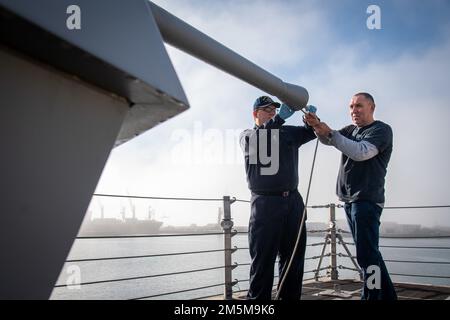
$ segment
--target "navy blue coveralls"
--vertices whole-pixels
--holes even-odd
[[[274,274],[274,266],[277,255],[279,256],[279,270],[280,280],[283,276],[294,248],[304,207],[303,199],[297,189],[299,180],[298,171],[298,147],[316,138],[313,129],[307,126],[283,126],[284,120],[277,115],[262,126],[246,130],[241,133],[240,141],[245,157],[245,166],[248,185],[251,192],[251,214],[249,224],[249,244],[251,260],[250,275],[250,285],[247,298],[270,300],[273,286]],[[258,163],[250,163],[250,152],[256,152],[255,148],[260,148],[259,139],[263,133],[271,138],[273,129],[279,129],[279,167],[277,173],[270,175],[261,175],[261,168],[270,166],[261,164],[258,158]],[[280,294],[280,298],[286,300],[298,300],[301,296],[302,283],[304,267],[304,259],[306,244],[306,228],[304,224],[299,245],[293,262]],[[257,147],[250,143],[256,134],[258,143]],[[271,156],[274,151],[270,147],[270,138],[267,138]]]

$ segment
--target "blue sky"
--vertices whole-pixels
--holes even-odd
[[[326,9],[326,14],[331,24],[335,26],[336,36],[343,42],[349,45],[354,41],[369,41],[371,50],[378,50],[376,55],[381,54],[391,56],[405,51],[426,49],[427,46],[433,46],[445,39],[445,25],[449,23],[448,16],[450,5],[449,1],[420,1],[416,0],[388,1],[353,1],[345,0],[336,2],[326,1],[321,1]],[[382,15],[382,29],[377,32],[371,32],[366,29],[360,28],[366,21],[365,11],[370,4],[379,5]]]
[[[448,125],[450,96],[448,85],[450,70],[450,1],[215,1],[157,0],[157,4],[285,81],[304,86],[310,92],[310,102],[318,107],[321,119],[336,129],[350,123],[346,105],[354,92],[367,91],[373,94],[377,103],[375,117],[390,124],[394,131],[394,150],[386,181],[387,206],[447,204],[450,198],[450,170],[448,166],[450,129]],[[97,188],[97,193],[131,194],[155,196],[218,197],[229,195],[249,200],[242,159],[236,138],[240,130],[252,126],[251,106],[255,98],[265,93],[167,45],[166,47],[191,105],[189,110],[119,147],[112,152]],[[215,222],[218,204],[171,203],[154,201],[136,204],[142,217],[147,205],[154,207],[158,218],[169,224],[203,224]],[[312,185],[311,204],[323,204],[337,201],[334,190],[340,154],[333,148],[320,146]],[[383,220],[430,225],[450,224],[450,212],[446,210],[433,211],[384,213]],[[305,195],[314,144],[310,143],[300,148],[300,192]],[[380,5],[382,30],[370,30],[366,27],[367,7],[371,4]],[[240,225],[247,224],[249,208],[244,205],[234,205],[235,221]],[[309,214],[309,221],[326,221],[326,213]],[[109,203],[108,215],[118,215],[120,203]],[[287,124],[301,125],[301,114],[295,114]],[[95,199],[90,206],[95,215],[98,211],[99,202]]]

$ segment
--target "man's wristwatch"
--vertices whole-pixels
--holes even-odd
[[[330,143],[331,142],[333,135],[333,130],[332,130],[328,133],[327,138]]]

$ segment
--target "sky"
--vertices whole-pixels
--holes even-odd
[[[324,1],[232,1],[156,0],[155,3],[246,58],[285,81],[306,87],[310,96],[309,103],[318,107],[318,116],[332,128],[339,129],[351,122],[347,107],[351,97],[356,92],[365,91],[373,94],[376,104],[375,118],[391,125],[394,133],[394,147],[386,179],[386,206],[449,205],[450,201],[449,137],[450,103],[449,79],[450,69],[450,1]],[[190,103],[190,109],[112,150],[95,193],[168,197],[219,198],[226,195],[246,200],[250,199],[238,137],[242,130],[253,126],[252,107],[254,100],[265,93],[258,89],[166,44],[167,50]],[[151,205],[157,219],[168,225],[202,225],[216,222],[220,202],[133,200],[138,216],[143,218]],[[340,152],[332,147],[319,145],[312,183],[309,205],[338,203],[335,188]],[[428,226],[450,226],[450,208],[411,210],[384,210],[381,220]],[[315,142],[310,142],[299,149],[300,192],[305,199]],[[130,201],[94,197],[89,208],[94,217],[99,215],[100,207],[104,206],[105,216],[118,217],[122,206],[129,210]],[[232,215],[236,225],[247,225],[250,211],[248,203],[233,203]],[[381,29],[368,29],[366,22],[372,13],[366,13],[369,5],[379,5],[381,16]],[[327,222],[327,209],[308,211],[308,222]],[[296,112],[286,123],[290,125],[302,125],[301,114]],[[343,211],[339,209],[337,218],[344,219]]]

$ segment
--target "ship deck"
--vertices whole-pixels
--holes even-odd
[[[302,300],[360,300],[362,282],[351,279],[344,279],[340,280],[320,280],[318,281],[312,280],[304,282],[302,293]],[[450,300],[450,286],[440,286],[424,284],[410,283],[394,283],[394,284],[399,300]],[[233,294],[233,299],[240,300],[245,299],[246,291],[238,291]],[[222,296],[216,296],[210,299],[213,300],[219,300],[223,298]],[[273,293],[273,299],[275,296],[275,290]]]

